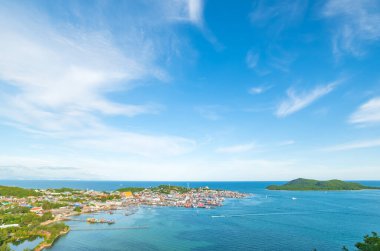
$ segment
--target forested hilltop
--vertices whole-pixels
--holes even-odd
[[[31,189],[26,189],[18,187],[4,186],[0,186],[0,196],[13,196],[19,198],[21,198],[31,196],[38,196],[41,194]]]
[[[298,178],[287,183],[283,185],[271,185],[266,188],[269,190],[283,190],[304,191],[313,190],[317,191],[336,190],[353,190],[374,189],[380,189],[379,187],[373,187],[365,186],[361,184],[353,182],[347,182],[335,179],[326,181],[321,181],[310,179]]]

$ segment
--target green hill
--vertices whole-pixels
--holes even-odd
[[[141,191],[145,190],[145,188],[139,187],[124,187],[126,188],[122,188],[115,190],[121,192],[125,192],[129,191],[133,193],[141,192]]]
[[[271,185],[266,188],[272,190],[288,190],[301,191],[314,190],[318,191],[335,190],[352,190],[373,189],[380,189],[379,187],[370,187],[362,185],[358,183],[351,182],[347,182],[339,180],[318,181],[318,180],[298,178],[287,183],[283,185]]]
[[[36,196],[40,195],[39,193],[31,189],[26,189],[18,187],[2,186],[0,186],[0,196],[10,196],[17,197],[22,198],[20,197]]]
[[[179,193],[184,193],[189,191],[191,189],[189,189],[185,187],[168,185],[160,185],[156,187],[147,188],[135,187],[129,187],[117,189],[117,191],[122,192],[131,191],[132,193],[136,193],[142,191],[146,189],[151,191],[153,192],[169,194],[171,191],[175,191]]]

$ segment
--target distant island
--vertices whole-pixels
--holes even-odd
[[[365,186],[358,183],[352,182],[347,182],[335,179],[326,181],[322,181],[310,179],[298,178],[287,183],[283,185],[271,185],[266,188],[269,190],[279,190],[302,191],[322,191],[345,190],[353,190],[374,189],[380,189],[380,187],[375,187]]]

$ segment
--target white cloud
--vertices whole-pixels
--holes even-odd
[[[264,93],[265,92],[271,88],[273,87],[271,86],[257,86],[250,88],[248,92],[251,94],[255,95]]]
[[[360,106],[358,110],[353,114],[351,116],[349,119],[350,124],[351,123],[358,124],[370,125],[368,124],[376,124],[380,123],[380,97],[377,97],[370,100],[364,104]]]
[[[291,160],[241,159],[240,160],[232,159],[215,160],[195,158],[191,161],[178,160],[171,158],[162,160],[148,161],[120,158],[108,158],[104,156],[97,158],[80,157],[76,156],[65,157],[49,156],[45,154],[43,156],[23,157],[18,156],[0,155],[0,171],[1,177],[8,179],[50,179],[57,176],[63,179],[77,179],[92,180],[96,179],[107,180],[174,180],[202,181],[207,180],[211,181],[230,180],[262,180],[283,179],[287,178],[292,174],[288,171],[296,163]],[[157,175],[157,170],[165,175]],[[60,166],[55,166],[58,162]]]
[[[149,135],[112,128],[106,124],[105,119],[110,116],[134,116],[146,113],[157,113],[163,108],[160,104],[139,104],[117,103],[108,98],[110,91],[126,91],[134,87],[134,81],[152,78],[160,80],[165,79],[166,72],[155,64],[157,56],[154,48],[163,42],[150,39],[128,39],[122,49],[116,46],[109,31],[100,29],[95,32],[91,28],[71,26],[71,24],[55,26],[50,18],[32,8],[28,12],[12,5],[0,9],[0,32],[3,36],[0,40],[0,84],[2,88],[0,92],[0,115],[3,119],[2,123],[14,126],[28,132],[55,138],[76,146],[91,148],[101,146],[106,150],[115,150],[133,154],[152,155],[160,154],[175,155],[191,150],[195,145],[194,141],[177,136]],[[192,10],[193,18],[196,22],[196,10]],[[129,36],[135,37],[134,29],[131,29]],[[117,150],[112,144],[123,145]]]
[[[334,31],[333,42],[333,51],[336,56],[339,56],[343,53],[349,53],[356,56],[362,56],[365,52],[364,46],[369,43],[380,40],[380,6],[379,1],[373,0],[354,1],[346,0],[331,0],[327,2],[323,11],[323,15],[328,18],[333,18],[336,22],[336,30]]]
[[[361,141],[351,142],[344,144],[328,147],[322,150],[333,152],[336,151],[341,151],[357,149],[371,148],[380,147],[380,139],[372,139],[374,140],[369,140]]]
[[[216,148],[218,149],[214,150],[218,153],[241,153],[250,151],[255,149],[256,147],[257,146],[253,143],[249,143],[247,144],[234,145],[232,146]]]
[[[260,94],[264,92],[264,89],[261,87],[253,87],[249,89],[249,93],[252,94]]]
[[[286,140],[288,141],[283,141],[278,143],[277,145],[280,146],[285,146],[292,145],[296,143],[294,140]]]
[[[257,67],[260,55],[252,50],[248,51],[248,52],[246,56],[246,63],[248,67],[248,68],[253,69],[255,69]]]
[[[277,33],[288,26],[292,23],[302,18],[304,12],[307,6],[307,2],[300,0],[296,0],[288,2],[282,1],[274,2],[269,4],[266,0],[260,0],[253,3],[254,9],[250,14],[251,22],[256,25],[268,25],[268,22],[273,22],[272,26],[273,25],[277,26]]]
[[[90,137],[77,137],[70,142],[71,145],[75,147],[82,147],[88,149],[94,149],[102,151],[106,151],[116,153],[130,153],[150,157],[170,156],[179,155],[190,151],[194,149],[196,145],[195,141],[183,137],[150,135],[118,131],[113,130],[111,131],[107,129],[103,131],[98,129]]]
[[[288,98],[280,103],[275,114],[279,117],[285,117],[291,114],[303,109],[322,97],[334,90],[340,81],[336,81],[329,84],[323,86],[319,86],[308,92],[297,94],[294,89],[290,88],[287,92]]]
[[[203,9],[204,5],[203,0],[173,0],[160,3],[158,4],[163,6],[162,11],[168,12],[169,20],[173,20],[176,22],[188,22],[201,28],[204,24],[203,15]],[[156,4],[153,0],[153,4]]]
[[[203,1],[201,0],[188,0],[188,5],[189,19],[194,23],[201,26],[202,24],[203,26]]]

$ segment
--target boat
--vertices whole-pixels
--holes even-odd
[[[102,223],[113,224],[116,222],[113,220],[107,220],[103,218],[99,219],[93,218],[87,218],[86,222],[87,221],[89,223],[93,224],[98,223]]]
[[[294,200],[298,199],[295,197],[290,198],[293,200]]]

